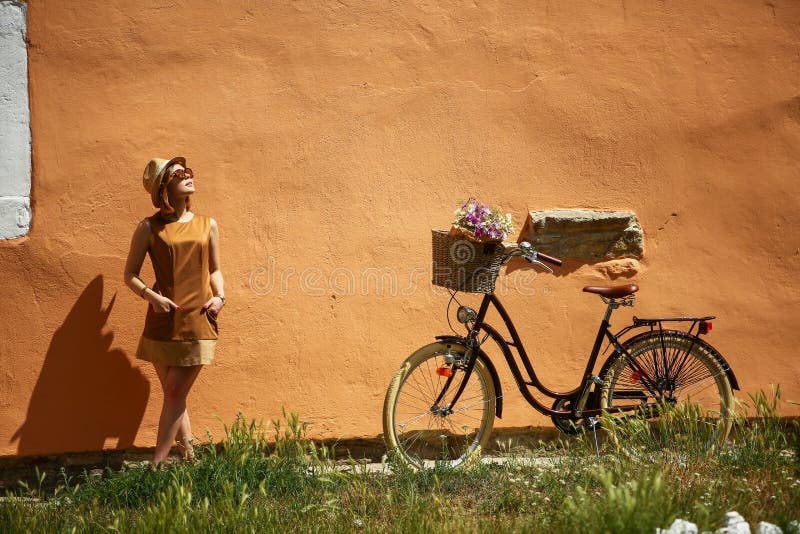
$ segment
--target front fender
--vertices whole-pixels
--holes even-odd
[[[495,414],[498,418],[502,418],[503,396],[499,376],[495,367],[488,355],[484,351],[479,350],[478,358],[484,363],[489,371],[494,384],[496,395],[496,410]],[[460,345],[467,349],[465,337],[453,335],[441,335],[435,337],[436,340],[447,343],[451,343],[455,345]]]

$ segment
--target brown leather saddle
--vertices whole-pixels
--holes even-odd
[[[584,292],[597,294],[612,299],[628,297],[638,291],[639,287],[637,284],[624,284],[626,285],[614,286],[587,286],[583,288]]]

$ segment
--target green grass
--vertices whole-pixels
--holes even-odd
[[[225,440],[198,447],[199,464],[176,463],[161,471],[139,468],[106,472],[104,477],[62,481],[56,491],[43,492],[46,481],[14,491],[18,499],[0,503],[0,532],[259,532],[263,531],[298,532],[652,532],[680,517],[697,523],[701,530],[716,530],[727,511],[736,510],[755,526],[760,520],[772,522],[786,529],[790,521],[800,519],[800,470],[797,426],[780,419],[781,392],[776,388],[769,395],[761,392],[737,407],[740,414],[730,443],[709,456],[693,440],[704,438],[691,430],[691,414],[682,422],[672,448],[654,447],[649,431],[612,427],[611,432],[622,432],[647,454],[619,454],[607,439],[598,459],[591,434],[547,444],[526,454],[551,459],[552,465],[536,465],[512,459],[504,465],[477,464],[461,469],[440,468],[416,473],[395,464],[393,474],[368,474],[353,462],[347,474],[334,469],[333,452],[306,439],[306,428],[295,414],[284,414],[284,420],[266,427],[239,416],[225,431]],[[661,427],[658,438],[670,440]]]

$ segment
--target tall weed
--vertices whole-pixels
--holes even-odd
[[[624,532],[632,533],[639,532],[653,533],[656,527],[669,524],[675,519],[677,510],[669,488],[657,470],[639,470],[634,478],[626,474],[600,468],[594,476],[600,487],[595,488],[578,486],[573,494],[566,498],[564,504],[565,512],[562,525],[565,531]]]

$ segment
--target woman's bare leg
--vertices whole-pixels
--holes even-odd
[[[165,459],[171,450],[172,444],[182,426],[188,423],[188,416],[184,416],[186,409],[186,399],[191,388],[203,365],[183,367],[179,366],[167,366],[165,375],[162,383],[164,398],[159,424],[157,442],[154,457],[154,463],[157,464]],[[184,433],[184,438],[189,437]]]
[[[194,461],[194,452],[192,442],[193,437],[188,412],[185,408],[183,413],[181,422],[176,435],[176,441],[184,450],[184,458],[190,461]],[[169,367],[165,365],[155,363],[153,364],[162,387],[162,393],[165,386],[165,382]]]

